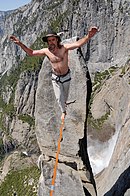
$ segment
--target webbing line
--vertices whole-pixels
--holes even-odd
[[[60,135],[58,141],[58,146],[56,155],[56,159],[53,173],[52,182],[50,193],[50,196],[53,196],[55,182],[57,169],[58,163],[58,159],[60,151],[60,143],[62,139],[62,134],[64,125],[64,121],[63,119],[60,127]]]

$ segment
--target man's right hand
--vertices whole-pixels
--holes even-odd
[[[10,40],[19,45],[20,41],[19,39],[12,35],[9,37]]]

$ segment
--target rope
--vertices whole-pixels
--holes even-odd
[[[58,159],[60,151],[60,143],[62,139],[62,134],[64,125],[64,121],[63,119],[60,127],[60,135],[58,141],[58,147],[56,155],[56,159],[53,173],[52,182],[50,193],[50,196],[53,196],[54,189],[56,176],[57,169],[58,163]]]

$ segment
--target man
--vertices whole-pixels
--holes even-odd
[[[58,102],[62,112],[61,119],[64,120],[66,115],[66,104],[68,96],[70,83],[71,78],[70,74],[70,70],[68,64],[68,51],[71,50],[75,49],[80,47],[89,41],[91,37],[92,37],[98,32],[98,28],[96,27],[91,27],[87,35],[77,41],[76,41],[72,43],[64,44],[62,46],[60,36],[58,35],[54,32],[50,31],[46,36],[42,38],[44,42],[47,42],[48,46],[48,48],[44,48],[39,50],[33,50],[24,45],[21,41],[14,36],[10,36],[10,39],[16,44],[20,46],[28,55],[33,56],[47,56],[51,64],[52,68],[52,82],[56,98]]]

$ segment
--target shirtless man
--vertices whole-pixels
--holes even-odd
[[[47,42],[48,46],[48,48],[44,48],[39,50],[33,50],[24,45],[21,41],[14,36],[12,35],[10,36],[10,40],[14,41],[14,43],[18,45],[30,56],[46,56],[49,58],[52,68],[52,82],[56,98],[58,102],[62,113],[61,118],[63,121],[66,115],[66,102],[68,97],[70,82],[71,78],[70,71],[68,64],[68,51],[71,50],[75,49],[80,47],[86,43],[98,32],[98,28],[96,27],[91,27],[87,35],[75,42],[62,45],[60,42],[61,42],[60,36],[58,35],[54,32],[50,31],[46,36],[42,38],[44,42]]]

